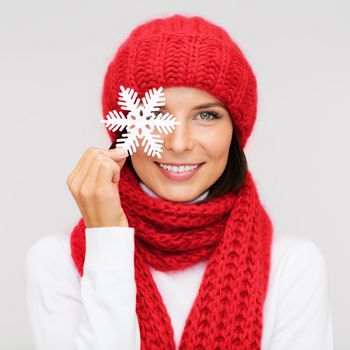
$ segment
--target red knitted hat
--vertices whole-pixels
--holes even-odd
[[[189,17],[177,14],[169,17],[153,19],[136,27],[119,48],[108,68],[105,77],[102,96],[103,112],[104,117],[114,109],[118,109],[117,103],[120,86],[133,88],[140,96],[144,96],[145,92],[152,88],[180,86],[185,86],[197,88],[207,91],[225,104],[237,129],[239,141],[242,148],[246,145],[247,140],[251,133],[256,119],[257,103],[257,92],[256,79],[251,67],[241,50],[224,29],[199,16]],[[118,137],[118,133],[107,129],[112,142]]]

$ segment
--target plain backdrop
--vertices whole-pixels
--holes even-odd
[[[255,179],[262,199],[278,230],[309,238],[317,244],[327,260],[336,350],[350,349],[349,331],[350,319],[349,196],[350,104],[350,2],[333,0],[273,1],[252,0],[232,1],[77,1],[0,1],[0,65],[1,171],[0,318],[0,349],[33,349],[26,307],[24,279],[24,256],[30,245],[44,235],[70,230],[80,217],[80,213],[66,185],[66,179],[88,146],[108,148],[109,140],[101,122],[101,89],[106,68],[118,47],[136,25],[155,17],[175,14],[200,15],[224,27],[244,51],[256,74],[259,95],[257,122],[245,150],[250,168]]]

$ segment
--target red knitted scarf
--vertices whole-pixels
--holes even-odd
[[[119,190],[122,206],[128,218],[130,227],[135,227],[135,279],[137,287],[136,308],[141,336],[141,350],[175,350],[174,334],[170,318],[157,287],[147,265],[163,271],[183,269],[205,259],[209,259],[195,300],[187,318],[181,339],[179,349],[206,349],[260,349],[263,323],[263,308],[268,284],[270,268],[270,254],[273,228],[270,220],[260,201],[253,178],[248,170],[243,187],[235,194],[231,192],[206,202],[190,203],[171,202],[161,198],[154,198],[145,193],[139,185],[139,181],[128,167],[123,166],[119,182]],[[85,225],[82,217],[71,234],[71,255],[80,274],[82,277],[85,254]]]

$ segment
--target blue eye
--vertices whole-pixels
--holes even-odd
[[[221,114],[214,111],[204,111],[197,114],[198,115],[202,115],[205,117],[200,119],[204,120],[208,120],[219,119],[223,116]],[[162,111],[156,111],[152,113],[156,116],[158,116],[158,114],[162,113]],[[209,118],[211,116],[214,118]]]
[[[209,116],[212,116],[213,118],[213,119],[217,119],[221,118],[221,115],[219,113],[212,111],[208,112],[210,111],[203,111],[205,112],[201,112],[197,115],[203,115],[206,117],[201,119],[206,120],[212,120],[212,119],[208,119]]]

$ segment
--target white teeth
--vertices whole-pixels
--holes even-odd
[[[194,166],[172,166],[161,164],[159,164],[161,167],[165,169],[173,172],[177,172],[179,173],[191,171],[198,167],[198,164]]]

